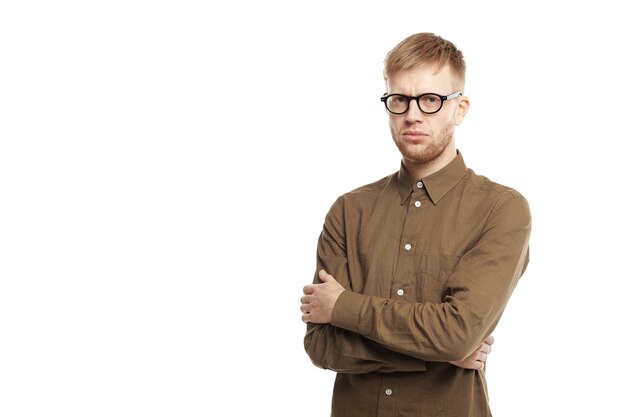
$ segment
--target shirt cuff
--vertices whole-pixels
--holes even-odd
[[[358,333],[359,317],[362,306],[367,296],[347,290],[345,290],[339,296],[335,304],[332,312],[330,324],[353,332]]]

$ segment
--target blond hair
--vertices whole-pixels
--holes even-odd
[[[386,83],[396,72],[426,64],[432,64],[437,65],[437,70],[439,70],[448,64],[452,74],[455,78],[455,88],[463,90],[465,82],[465,74],[466,68],[463,54],[453,43],[438,36],[432,33],[417,33],[406,38],[393,48],[387,55],[384,61],[384,68],[383,75]]]

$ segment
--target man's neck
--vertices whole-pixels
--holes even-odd
[[[455,147],[451,148],[451,152],[447,150],[433,160],[425,163],[413,161],[403,158],[403,164],[412,177],[418,180],[420,180],[440,170],[454,160],[457,154]]]

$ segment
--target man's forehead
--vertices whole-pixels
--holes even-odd
[[[400,86],[405,88],[410,86],[418,88],[421,86],[427,87],[431,85],[434,86],[448,86],[453,84],[453,77],[448,66],[443,66],[435,64],[423,64],[400,70],[389,76],[387,82],[387,87]]]

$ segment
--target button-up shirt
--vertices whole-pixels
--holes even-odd
[[[424,178],[414,179],[403,165],[397,173],[347,193],[338,198],[327,214],[318,243],[317,270],[324,269],[346,288],[336,301],[329,324],[308,324],[304,340],[306,351],[316,366],[337,372],[332,401],[332,417],[439,416],[490,416],[485,371],[467,370],[448,363],[468,357],[495,328],[517,283],[527,266],[531,218],[527,201],[519,192],[478,175],[466,167],[462,155],[458,152],[456,158],[442,169]]]

